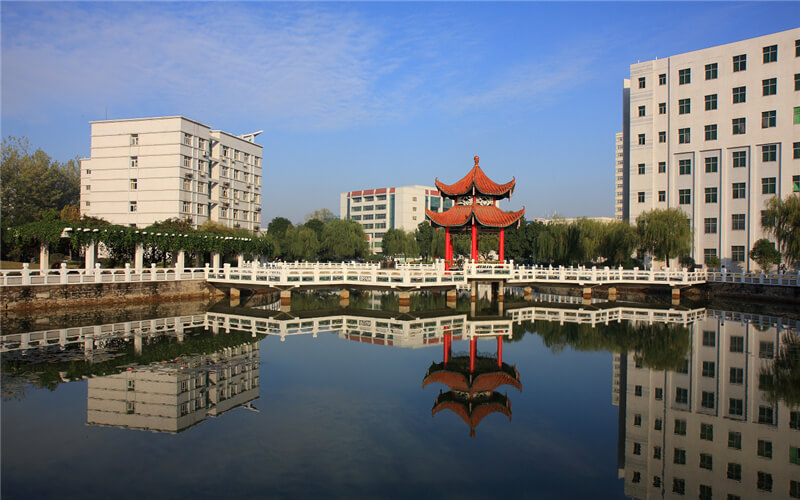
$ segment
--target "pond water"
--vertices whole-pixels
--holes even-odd
[[[596,301],[588,305],[575,298],[536,296],[532,302],[510,292],[502,305],[481,300],[473,312],[468,296],[448,305],[443,294],[415,295],[404,309],[393,294],[356,292],[345,303],[333,292],[294,294],[290,309],[267,297],[256,297],[236,307],[223,303],[206,308],[191,304],[173,314],[111,321],[98,313],[46,331],[33,321],[5,325],[3,341],[2,498],[280,498],[284,497],[481,498],[500,496],[545,498],[768,497],[783,498],[800,494],[800,408],[785,403],[785,390],[768,378],[788,336],[799,331],[796,319],[700,307]],[[471,338],[478,338],[471,362]]]

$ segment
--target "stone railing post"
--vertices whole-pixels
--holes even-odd
[[[225,263],[223,266],[224,278],[226,280],[230,280],[230,265],[229,263]]]
[[[143,267],[144,249],[143,245],[141,243],[137,243],[135,248],[134,265],[134,270],[139,273],[142,273],[144,269]]]
[[[176,273],[180,274],[183,273],[185,266],[185,250],[178,250],[176,257],[176,262],[175,266],[176,270]]]
[[[67,284],[68,282],[67,268],[67,264],[63,262],[60,265],[59,274],[60,272],[60,284]]]
[[[93,269],[95,264],[96,258],[96,246],[94,241],[90,241],[84,248],[85,257],[84,270],[89,270]]]
[[[47,244],[40,244],[40,255],[39,260],[40,266],[40,270],[44,275],[49,268],[49,248]]]
[[[220,253],[212,253],[212,261],[211,266],[217,273],[220,267],[221,256]]]
[[[94,270],[94,275],[95,283],[100,283],[102,279],[102,271],[101,266],[98,262],[97,264],[96,262]]]
[[[22,284],[26,285],[30,285],[31,283],[31,273],[29,267],[29,263],[24,263],[22,269],[21,273],[22,277]]]
[[[155,263],[151,263],[150,272],[150,281],[156,281],[157,279],[157,270],[156,265]]]
[[[131,267],[130,263],[126,263],[124,272],[125,274],[125,282],[131,282]]]
[[[237,267],[242,268],[244,264],[244,255],[241,253],[240,252],[237,256]]]

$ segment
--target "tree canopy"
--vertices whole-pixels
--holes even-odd
[[[692,230],[686,215],[682,210],[674,208],[656,209],[641,214],[637,217],[636,221],[641,247],[657,259],[669,262],[670,258],[688,256],[691,250]]]
[[[757,262],[762,271],[769,272],[770,268],[774,265],[780,264],[781,259],[781,255],[772,242],[767,239],[763,238],[756,241],[753,247],[750,251],[750,257]]]
[[[800,263],[800,197],[793,195],[789,195],[784,199],[774,197],[768,200],[766,209],[763,214],[762,223],[765,230],[774,237],[778,244],[778,249],[783,256],[784,261],[789,265],[796,266]]]

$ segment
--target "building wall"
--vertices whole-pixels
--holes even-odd
[[[707,252],[715,252],[728,268],[750,270],[755,264],[747,257],[734,259],[734,246],[748,254],[755,241],[766,236],[759,221],[767,200],[774,196],[784,197],[793,192],[793,178],[800,182],[800,144],[800,123],[795,123],[795,111],[800,105],[800,91],[795,79],[800,72],[800,53],[797,48],[800,32],[800,28],[752,39],[631,65],[630,78],[629,126],[624,125],[629,134],[629,220],[633,221],[642,212],[656,208],[679,207],[686,213],[694,229],[693,258],[702,263]],[[763,95],[763,81],[775,78],[778,91],[773,95]],[[777,45],[777,62],[764,62],[764,48]],[[762,127],[762,111],[776,113],[774,126]],[[746,69],[734,72],[734,56],[746,55]],[[745,118],[745,133],[734,134],[733,119]],[[746,166],[733,168],[734,153],[746,155]],[[734,103],[734,88],[746,88],[745,101]],[[764,179],[775,181],[775,193],[765,193],[761,185]],[[706,202],[706,188],[716,188],[717,202]],[[744,183],[744,197],[733,198],[734,184]],[[706,96],[716,96],[716,109],[706,110]],[[765,161],[765,148],[776,147],[776,158]],[[716,219],[716,232],[706,232],[706,219]],[[744,223],[733,230],[733,214],[744,217]],[[706,77],[707,65],[716,65],[716,78]],[[706,158],[717,160],[716,171],[706,169]],[[716,135],[706,136],[706,126],[716,126]],[[689,81],[682,84],[681,75],[689,69]],[[681,169],[682,160],[688,167]]]
[[[441,211],[452,206],[452,201],[444,199],[435,187],[416,185],[370,189],[340,193],[340,218],[358,221],[362,226],[370,242],[370,250],[377,253],[381,252],[383,236],[388,229],[402,229],[408,231],[415,231],[418,225],[425,220],[425,208]]]
[[[682,372],[655,370],[638,364],[633,353],[621,356],[620,362],[626,369],[627,377],[618,379],[625,385],[619,388],[626,396],[619,409],[624,415],[624,457],[621,471],[625,481],[625,495],[637,498],[696,498],[702,487],[708,487],[715,498],[724,498],[729,493],[745,498],[787,498],[791,480],[800,481],[800,464],[791,462],[791,449],[800,447],[800,411],[781,402],[771,404],[765,391],[759,389],[761,369],[770,367],[786,332],[773,317],[745,317],[737,313],[709,311],[708,317],[690,326],[691,338],[687,368]],[[759,440],[772,447],[771,457],[759,455]],[[741,466],[741,478],[728,477],[729,464]],[[766,482],[759,483],[759,473],[768,474],[772,485],[770,492],[765,488]],[[731,369],[741,369],[742,379],[732,378]],[[733,409],[732,399],[741,405],[741,414]],[[731,446],[731,438],[735,439],[741,438],[741,446]],[[686,391],[685,403],[678,391]],[[733,345],[740,341],[742,353]],[[679,457],[685,453],[685,464]],[[614,372],[620,371],[615,361]],[[700,466],[702,459],[707,467]]]
[[[91,157],[81,160],[81,210],[83,214],[103,218],[115,224],[143,227],[168,218],[178,217],[191,221],[195,228],[210,219],[228,226],[256,230],[260,229],[262,146],[184,117],[177,116],[138,119],[97,121],[91,123]]]

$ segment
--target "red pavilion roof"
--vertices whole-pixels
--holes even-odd
[[[474,204],[472,205],[456,205],[444,212],[436,212],[426,209],[426,214],[430,219],[432,224],[443,227],[458,227],[463,226],[471,222],[473,215],[478,224],[487,227],[505,228],[510,226],[517,222],[525,213],[525,208],[516,212],[506,212],[493,205],[487,206]]]
[[[518,375],[515,377],[504,371],[498,371],[476,375],[471,384],[466,375],[458,371],[444,370],[438,370],[428,374],[423,381],[423,388],[432,383],[442,383],[454,390],[472,394],[483,392],[493,391],[502,385],[510,385],[522,392],[522,388]]]
[[[452,197],[469,194],[473,194],[473,186],[478,193],[498,197],[510,197],[515,186],[515,177],[510,182],[503,184],[498,184],[488,178],[479,165],[479,156],[474,157],[475,162],[474,166],[467,175],[460,180],[453,184],[449,185],[440,182],[436,179],[435,184],[444,196]]]
[[[507,416],[510,421],[512,417],[511,402],[504,396],[494,393],[490,399],[486,400],[465,400],[450,393],[446,393],[439,396],[432,410],[432,415],[436,415],[440,411],[447,409],[458,415],[470,427],[470,436],[475,437],[475,429],[482,420],[487,416],[493,413],[498,412]]]

